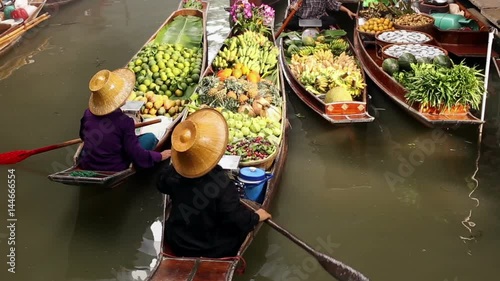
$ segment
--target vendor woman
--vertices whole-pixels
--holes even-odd
[[[128,69],[119,69],[114,71],[102,70],[96,73],[89,82],[91,94],[88,108],[81,119],[80,136],[84,143],[79,162],[79,167],[86,170],[109,171],[121,171],[127,169],[132,162],[137,168],[149,168],[170,157],[170,150],[165,150],[161,152],[152,151],[158,142],[154,134],[148,133],[136,137],[134,120],[123,113],[120,107],[124,105],[135,84],[135,74]]]
[[[205,257],[216,258],[236,256],[241,245],[248,234],[258,223],[272,217],[269,213],[262,209],[255,211],[250,210],[240,203],[240,197],[236,187],[222,168],[218,164],[226,149],[228,138],[228,129],[224,116],[214,109],[206,108],[195,112],[182,122],[174,129],[172,137],[172,165],[167,167],[163,172],[158,183],[158,188],[161,192],[169,195],[172,201],[172,207],[165,228],[165,239],[175,255],[185,257]]]
[[[352,19],[356,18],[356,14],[354,13],[344,6],[343,6],[341,2],[334,0],[303,0],[302,4],[288,24],[287,29],[296,31],[300,29],[299,24],[299,19],[320,19],[322,22],[322,28],[327,29],[333,26],[338,25],[336,19],[332,16],[328,14],[328,11],[341,11],[345,13]],[[297,0],[291,0],[290,3],[292,5],[296,4]]]

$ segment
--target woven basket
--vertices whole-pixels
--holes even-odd
[[[379,39],[379,35],[380,35],[385,32],[391,32],[389,31],[380,31],[382,32],[377,32],[377,34],[375,36],[375,40],[377,44],[381,47],[392,44],[406,44],[404,43],[398,43],[390,42]],[[434,39],[431,35],[424,32],[417,31],[413,30],[410,30],[410,32],[414,32],[423,34],[429,38],[431,39],[423,42],[415,43],[411,43],[414,44],[429,44],[433,42],[434,40]]]
[[[397,24],[394,22],[393,26],[397,29],[404,30],[418,31],[426,33],[432,33],[434,22],[435,21],[433,17],[425,14],[419,14],[420,16],[428,18],[432,21],[431,22],[427,24],[416,26],[401,25]]]
[[[278,154],[279,148],[279,146],[277,146],[275,152],[274,152],[266,158],[261,160],[242,162],[240,162],[239,166],[244,167],[254,167],[259,168],[264,170],[268,170],[272,165]]]
[[[382,59],[390,58],[399,59],[396,57],[394,57],[386,54],[385,51],[388,48],[394,45],[405,45],[414,44],[412,43],[405,43],[403,44],[390,44],[383,47],[381,51],[382,55]],[[444,55],[448,56],[448,52],[444,49],[440,47],[434,45],[428,44],[417,44],[420,45],[427,46],[431,46],[435,48],[440,49],[444,54]]]
[[[357,30],[359,34],[360,34],[368,40],[374,40],[375,38],[376,33],[372,33],[358,30],[360,29],[359,28],[358,26]]]

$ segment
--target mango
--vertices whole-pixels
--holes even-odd
[[[163,106],[164,102],[163,100],[157,100],[157,101],[153,103],[155,104],[153,104],[155,109],[157,109],[157,110]]]
[[[137,97],[135,92],[132,92],[127,99],[127,101],[132,101]]]
[[[152,115],[156,115],[157,111],[158,110],[154,108],[150,108],[152,109],[149,109],[149,114]]]
[[[149,109],[153,108],[154,104],[151,102],[147,102],[146,104],[146,108]]]
[[[164,107],[160,107],[157,112],[157,115],[164,115],[166,113],[166,109]]]
[[[174,115],[177,111],[177,110],[176,106],[171,107],[168,111],[168,114],[172,115],[170,116]]]
[[[154,92],[150,91],[148,91],[145,95],[145,97],[149,100],[150,99],[155,95]]]

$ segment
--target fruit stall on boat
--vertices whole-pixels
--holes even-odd
[[[356,56],[356,52],[346,36],[346,32],[342,29],[330,30],[320,30],[316,28],[306,28],[302,31],[288,32],[281,35],[279,41],[281,61],[285,78],[295,94],[309,107],[326,120],[334,124],[371,122],[375,119],[367,112],[367,90],[364,72]],[[315,20],[305,20],[310,22]]]
[[[187,106],[190,114],[205,107],[214,108],[221,112],[228,124],[228,142],[226,157],[239,157],[239,174],[232,174],[236,180],[244,174],[248,177],[254,174],[262,178],[259,183],[251,184],[247,183],[241,184],[244,191],[242,196],[261,204],[264,209],[268,209],[277,190],[287,156],[287,144],[286,131],[288,122],[286,116],[286,98],[284,94],[284,81],[279,65],[279,49],[274,43],[272,27],[273,22],[266,22],[258,24],[256,30],[250,30],[244,25],[234,26],[211,64],[204,73],[197,88],[190,98],[191,102]],[[243,255],[263,223],[259,223],[253,232],[249,234],[241,246],[236,256],[219,259],[213,258],[198,258],[176,257],[162,238],[162,257],[147,280],[232,280]],[[259,14],[264,15],[269,19],[274,19],[274,11],[269,7],[264,5],[253,7],[251,21]],[[168,217],[171,204],[166,195],[164,219]],[[243,10],[233,10],[233,14],[241,14]]]
[[[371,79],[394,101],[413,117],[427,126],[432,127],[440,126],[447,127],[463,124],[480,124],[484,122],[472,114],[470,110],[478,110],[484,95],[484,76],[480,70],[467,66],[464,62],[454,63],[449,56],[449,52],[434,38],[433,33],[435,19],[428,15],[415,12],[406,2],[400,1],[397,8],[393,0],[379,1],[360,2],[358,10],[359,18],[356,25],[354,37],[354,44],[358,52],[360,60]]]
[[[176,11],[171,15],[128,63],[128,68],[136,74],[136,82],[134,90],[129,97],[124,109],[131,106],[137,108],[129,114],[139,122],[160,119],[160,123],[144,127],[137,131],[137,135],[148,132],[154,133],[159,141],[154,150],[161,151],[170,146],[170,137],[174,127],[187,113],[185,107],[199,80],[201,74],[206,68],[207,51],[206,22],[207,2],[203,2],[202,10],[188,7]],[[78,167],[78,160],[83,144],[81,144],[74,156],[74,165],[68,169],[49,175],[49,179],[53,181],[71,185],[81,185],[92,184],[113,187],[121,183],[137,172],[132,164],[127,170],[115,172],[82,170]]]
[[[16,0],[10,1],[0,1],[0,56],[6,53],[14,47],[16,43],[18,43],[26,32],[50,17],[48,14],[39,15],[46,1],[47,0],[32,0],[28,1]]]

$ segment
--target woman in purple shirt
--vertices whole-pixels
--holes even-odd
[[[90,81],[89,86],[91,93],[89,107],[85,112],[81,120],[80,137],[84,142],[83,150],[80,156],[79,165],[81,169],[104,171],[121,171],[127,169],[132,162],[136,167],[144,169],[152,167],[156,164],[170,157],[171,151],[167,150],[160,152],[152,151],[158,141],[154,135],[150,133],[137,137],[135,133],[135,127],[133,119],[129,117],[121,111],[120,107],[124,105],[135,84],[135,74],[128,69],[119,69],[114,71],[102,70],[95,74]]]

